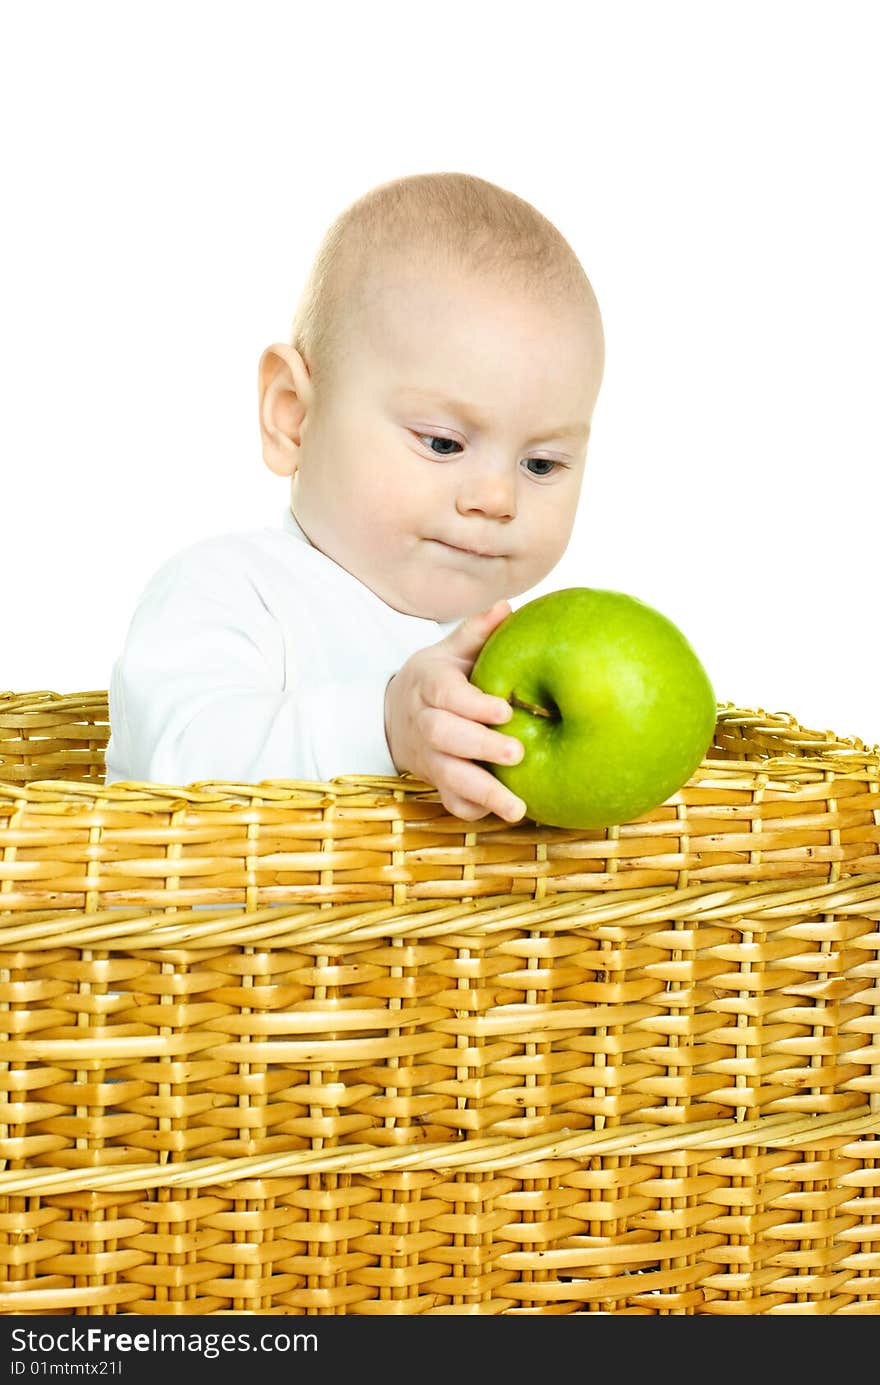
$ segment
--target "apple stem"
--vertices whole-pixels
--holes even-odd
[[[541,706],[527,702],[516,695],[512,693],[509,699],[511,706],[520,708],[538,716],[542,716],[551,719],[558,719],[558,716],[549,710]]]

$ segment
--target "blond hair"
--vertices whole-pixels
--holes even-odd
[[[318,392],[334,376],[354,338],[353,325],[370,300],[370,292],[385,270],[395,264],[439,266],[490,277],[517,291],[582,306],[604,350],[601,317],[591,283],[569,243],[552,222],[521,196],[479,177],[461,172],[436,172],[405,176],[377,185],[348,206],[335,218],[323,237],[309,273],[293,319],[291,342],[308,364]]]

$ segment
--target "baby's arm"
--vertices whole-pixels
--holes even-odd
[[[126,780],[180,784],[212,779],[247,784],[269,779],[321,781],[343,773],[394,774],[383,725],[385,685],[394,666],[332,681],[322,677],[313,654],[314,623],[305,598],[299,626],[294,623],[290,641],[257,582],[223,552],[213,555],[200,549],[169,562],[154,578],[139,601],[121,656],[114,667],[110,688],[111,741],[107,749],[107,784]]]
[[[509,703],[478,690],[468,679],[475,660],[489,634],[512,612],[509,603],[501,600],[488,610],[467,618],[442,641],[416,652],[389,682],[385,696],[385,733],[397,771],[408,771],[437,788],[446,810],[466,820],[478,819],[491,812],[514,823],[523,817],[526,806],[490,772],[474,762],[513,763],[522,758],[522,745],[515,737],[488,729],[487,724],[502,724],[513,714]]]

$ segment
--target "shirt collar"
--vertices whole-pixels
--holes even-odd
[[[308,545],[313,546],[307,536],[298,523],[291,509],[288,505],[284,510],[282,520],[282,527],[293,536]]]

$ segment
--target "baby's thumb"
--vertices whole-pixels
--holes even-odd
[[[449,651],[456,657],[467,660],[475,660],[487,638],[502,621],[510,614],[512,609],[508,601],[500,600],[486,610],[473,614],[460,623],[446,638],[444,642]]]

